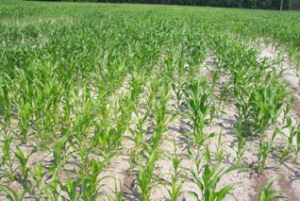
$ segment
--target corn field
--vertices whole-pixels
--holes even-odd
[[[90,201],[99,200],[118,201],[125,200],[218,201],[225,200],[266,201],[275,199],[282,200],[300,200],[300,22],[300,12],[285,11],[281,14],[274,11],[168,6],[113,4],[30,2],[14,0],[0,1],[0,200],[68,200],[72,201],[83,200]]]

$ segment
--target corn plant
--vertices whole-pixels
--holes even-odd
[[[152,190],[156,185],[151,182],[152,181],[153,173],[155,166],[160,154],[160,151],[157,149],[152,149],[148,144],[144,144],[144,148],[148,154],[148,157],[146,162],[146,166],[143,166],[139,160],[139,169],[136,184],[140,189],[141,193],[140,198],[142,201],[148,201],[150,198],[151,192]]]
[[[79,179],[75,181],[71,181],[71,178],[70,180],[68,173],[67,175],[67,182],[68,183],[64,184],[59,181],[57,181],[62,192],[64,192],[69,196],[67,197],[66,197],[62,195],[59,196],[64,200],[68,200],[73,201],[77,200],[77,188],[79,184],[82,181]],[[57,191],[56,193],[58,193]]]
[[[46,184],[46,186],[44,188],[44,193],[49,200],[54,201],[58,201],[60,199],[60,195],[57,189],[59,188],[59,186],[58,182],[51,182],[53,183]]]
[[[290,150],[281,150],[281,155],[278,155],[279,161],[279,169],[281,167],[284,162],[288,161],[290,157],[288,156],[293,152]]]
[[[5,198],[10,201],[20,201],[24,200],[24,198],[25,194],[29,192],[30,190],[30,188],[29,187],[24,190],[20,190],[22,191],[18,194],[16,191],[9,187],[8,186],[0,185],[0,190],[5,194]]]
[[[33,149],[27,156],[25,156],[21,149],[17,146],[16,148],[16,152],[14,152],[16,158],[19,160],[20,164],[19,169],[20,167],[22,175],[21,180],[21,181],[25,188],[25,189],[30,186],[30,187],[32,186],[31,182],[28,178],[30,172],[30,168],[27,167],[27,162],[31,155],[37,152],[37,149]]]
[[[196,193],[198,192],[190,191],[187,193],[191,194],[197,200],[223,200],[226,195],[230,194],[230,190],[232,190],[236,184],[235,183],[227,185],[220,190],[216,192],[216,187],[222,176],[233,170],[244,170],[249,168],[235,167],[229,168],[225,170],[222,167],[222,169],[218,171],[218,169],[220,166],[221,162],[216,162],[218,163],[214,164],[212,168],[210,168],[211,156],[210,152],[207,146],[206,145],[205,153],[199,156],[201,157],[196,158],[190,153],[189,152],[189,156],[196,166],[196,170],[191,170],[187,168],[184,168],[192,174],[192,177],[194,181],[199,189],[201,193],[201,197]],[[201,166],[201,158],[205,156],[206,164],[203,166]],[[201,177],[202,174],[202,179]]]
[[[218,80],[221,73],[221,68],[215,67],[217,68],[213,68],[212,73],[212,79],[211,86],[211,90],[214,91],[215,86],[216,88],[217,80]],[[209,68],[208,70],[210,70]]]
[[[214,104],[213,106],[213,101],[209,94],[207,90],[207,81],[204,77],[200,77],[199,79],[195,81],[187,82],[185,88],[182,90],[187,98],[186,103],[192,111],[191,113],[184,113],[185,115],[192,123],[193,132],[191,136],[194,142],[199,150],[199,145],[207,138],[203,131],[204,127],[210,123],[215,116],[215,112],[216,110]]]
[[[185,63],[185,49],[183,45],[182,46],[180,50],[180,55],[177,60],[179,61],[177,61],[178,67],[179,78],[180,80],[183,75],[184,75],[185,71],[184,69]]]
[[[119,103],[119,111],[117,110],[115,114],[116,123],[116,127],[115,132],[111,132],[109,137],[112,139],[112,143],[114,147],[115,150],[118,150],[121,144],[122,136],[127,129],[129,125],[133,110],[132,103],[131,103],[128,105],[124,105],[121,103]],[[120,114],[117,113],[121,112],[120,113]]]
[[[159,101],[155,100],[154,106],[155,110],[153,112],[155,124],[155,130],[151,137],[151,138],[153,149],[156,149],[160,147],[162,137],[164,132],[167,131],[167,124],[171,122],[177,118],[178,116],[178,114],[171,116],[166,114],[167,110],[167,104],[170,98],[169,92],[168,91],[167,86],[164,86],[160,94],[160,99]]]
[[[196,183],[200,191],[202,196],[200,198],[196,192],[190,191],[189,192],[197,201],[203,200],[207,201],[212,200],[223,200],[225,196],[229,194],[236,184],[235,183],[229,184],[224,187],[218,191],[216,191],[216,187],[222,176],[231,171],[235,170],[237,168],[230,168],[226,170],[221,169],[220,171],[217,171],[219,165],[217,164],[211,169],[208,164],[207,164],[203,166],[203,174],[201,179],[198,173],[193,170],[189,172],[191,172],[192,176]]]
[[[270,142],[266,140],[261,140],[259,144],[258,157],[258,168],[261,173],[262,173],[265,167],[266,162],[268,155],[271,150],[273,145],[273,141]]]
[[[80,165],[79,175],[85,175],[88,170],[88,169],[90,166],[90,155],[92,151],[92,147],[88,146],[82,141],[81,141],[75,137],[74,140],[75,141],[74,143],[70,143],[70,147],[79,155],[79,158],[75,157],[74,158]]]
[[[286,92],[286,85],[281,85],[281,88],[271,85],[262,85],[255,89],[255,90],[251,95],[249,100],[250,104],[250,111],[253,115],[253,119],[254,125],[258,125],[255,132],[260,134],[262,136],[270,124],[270,120],[273,125],[275,123],[281,111],[281,107],[285,98],[285,97],[290,93]]]
[[[176,62],[174,54],[174,51],[173,50],[169,50],[168,52],[167,50],[167,54],[166,59],[164,63],[166,68],[166,76],[170,77],[171,78],[172,78],[176,68],[176,63],[174,62]]]
[[[14,174],[15,170],[14,166],[13,168],[14,157],[11,156],[10,152],[15,150],[12,150],[11,148],[11,144],[13,139],[11,135],[3,135],[4,144],[2,145],[1,146],[1,150],[2,148],[3,155],[1,159],[1,166],[3,167],[5,164],[6,168],[2,168],[1,168],[0,172],[6,176],[11,180],[14,180],[15,178]],[[7,167],[7,171],[6,169]]]
[[[6,81],[5,77],[7,77],[7,75],[1,75],[0,84],[0,103],[1,101],[0,108],[1,112],[3,116],[3,118],[5,122],[5,129],[9,124],[10,126],[11,116],[11,112],[12,102],[11,98],[9,94],[10,91],[12,91],[11,87],[9,87],[9,83]]]
[[[122,201],[123,199],[123,193],[122,184],[120,180],[119,183],[119,191],[118,188],[117,183],[115,179],[114,185],[115,184],[114,188],[115,192],[115,196],[114,197],[111,195],[107,193],[107,195],[106,195],[109,201]]]
[[[159,180],[159,183],[163,185],[166,189],[168,192],[171,201],[175,201],[178,200],[179,197],[182,192],[181,193],[181,189],[185,182],[185,179],[180,180],[181,173],[183,173],[183,170],[180,170],[180,158],[178,157],[175,140],[173,140],[174,150],[174,154],[168,153],[171,160],[174,173],[170,173],[171,177],[171,188],[168,188],[167,184],[162,181]]]
[[[40,199],[42,198],[42,194],[41,183],[44,175],[43,174],[43,165],[41,162],[37,167],[33,167],[33,172],[31,169],[31,172],[30,172],[34,182],[35,182],[35,186],[36,190],[35,191],[36,197]]]
[[[105,185],[101,184],[99,186],[99,184],[102,180],[106,178],[107,177],[103,177],[99,179],[98,178],[99,174],[102,172],[104,167],[109,163],[111,159],[114,155],[111,155],[106,158],[101,163],[95,159],[91,161],[91,173],[82,177],[82,197],[86,200],[97,200],[97,198],[99,195],[99,190]]]
[[[132,74],[132,79],[129,85],[130,85],[130,89],[129,87],[130,93],[130,100],[136,103],[139,98],[139,96],[143,91],[143,84],[145,83],[146,77],[144,73],[140,73],[135,71]]]
[[[294,101],[294,97],[291,97],[287,104],[286,103],[286,107],[287,108],[283,109],[284,118],[283,116],[282,124],[286,124],[284,123],[288,120],[286,119],[289,118],[288,114],[291,108],[291,106]],[[288,125],[288,122],[287,123]]]
[[[189,157],[192,161],[196,167],[196,173],[199,175],[201,172],[202,167],[201,160],[204,156],[203,152],[200,151],[194,152],[189,149],[188,150],[188,155]]]
[[[141,147],[143,140],[143,119],[139,118],[136,127],[138,128],[134,129],[129,129],[131,133],[134,140],[135,146],[134,151],[133,149],[130,153],[130,173],[131,175],[134,168],[137,164],[138,156],[141,151]]]
[[[79,103],[75,104],[76,106],[77,104],[77,108],[75,108],[75,119],[74,123],[75,123],[72,133],[81,138],[85,138],[89,133],[91,125],[92,127],[92,123],[91,119],[93,119],[95,115],[95,113],[92,108],[96,107],[93,104],[91,96],[88,101],[84,103],[83,104],[83,110],[80,105],[81,100],[78,98]]]
[[[181,101],[183,97],[182,86],[183,85],[179,82],[177,87],[174,82],[173,84],[172,82],[172,89],[174,92],[176,96],[176,100],[177,104],[176,106],[179,110],[182,103],[182,101]]]
[[[258,200],[261,201],[270,201],[276,199],[287,199],[287,197],[279,195],[273,195],[279,192],[275,190],[270,190],[270,188],[276,180],[278,180],[281,178],[277,178],[273,180],[268,183],[264,188],[265,189],[260,189],[259,191],[259,195]]]
[[[146,105],[147,105],[145,117],[148,116],[153,106],[154,100],[156,96],[157,92],[158,94],[159,87],[161,83],[161,80],[155,80],[152,78],[151,77],[150,84],[150,88],[148,92],[148,96],[146,98]]]
[[[58,142],[54,144],[54,146],[53,151],[51,148],[47,147],[43,147],[41,148],[49,153],[47,154],[51,154],[53,159],[52,160],[53,164],[50,169],[49,171],[55,172],[56,173],[52,176],[55,181],[56,177],[55,174],[57,174],[64,165],[65,165],[68,158],[69,157],[70,157],[72,152],[68,152],[71,147],[68,142],[68,140],[69,136],[67,132]]]
[[[265,138],[267,137],[260,139],[260,140],[258,148],[258,156],[257,154],[258,160],[258,171],[261,173],[263,173],[268,156],[271,152],[271,151],[274,147],[274,143],[275,139],[279,132],[280,133],[281,133],[279,129],[277,128],[275,128],[273,132],[272,137],[271,139]],[[284,161],[288,159],[286,157],[289,155],[290,151],[285,151],[280,153],[282,153],[282,155],[278,157],[280,162],[280,167]]]
[[[106,106],[102,111],[104,111],[103,116],[103,120],[99,122],[94,121],[94,142],[96,147],[99,145],[102,150],[104,154],[114,151],[114,144],[116,144],[113,140],[112,136],[114,136],[115,132],[114,128],[113,128],[108,120],[109,116],[108,115],[109,110],[106,110]]]
[[[67,95],[65,98],[65,104],[63,106],[63,119],[64,125],[66,128],[70,128],[72,123],[71,118],[71,112],[72,106],[71,101],[69,96]]]
[[[288,116],[286,119],[287,125],[282,128],[288,128],[289,130],[288,142],[288,150],[285,151],[292,150],[294,150],[295,154],[295,158],[294,162],[298,161],[297,160],[300,148],[300,126],[299,124],[294,126],[292,125],[292,121],[290,117]],[[296,139],[296,145],[294,149],[293,142],[295,137]]]
[[[218,144],[216,144],[216,151],[215,155],[218,161],[218,163],[221,163],[223,159],[225,154],[224,151],[221,140],[222,138],[222,128],[218,136]]]
[[[236,155],[235,166],[239,167],[242,158],[244,154],[247,149],[248,148],[244,147],[245,145],[246,139],[247,138],[243,137],[242,128],[242,122],[241,118],[239,118],[237,124],[237,128],[236,132],[237,136],[237,140],[238,146],[237,144],[237,148],[235,151],[234,147],[230,147],[236,152]]]
[[[44,83],[38,78],[36,78],[33,86],[35,93],[32,104],[33,110],[33,114],[35,118],[32,124],[36,129],[37,131],[35,135],[40,144],[46,143],[43,141],[49,142],[53,142],[53,138],[59,138],[56,134],[56,126],[52,126],[58,124],[59,116],[59,110],[60,100],[62,96],[62,85],[55,82],[55,78],[51,78],[53,79],[48,81],[50,82]]]
[[[25,143],[27,142],[28,138],[28,134],[30,130],[30,122],[32,115],[32,111],[31,107],[29,103],[22,102],[18,104],[17,103],[17,108],[19,115],[20,119],[19,119],[21,131],[22,131],[22,138]]]

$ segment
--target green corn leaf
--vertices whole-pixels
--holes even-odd
[[[234,188],[235,184],[229,184],[227,185],[221,189],[217,194],[216,192],[217,196],[216,194],[217,198],[216,201],[222,201],[229,192]]]
[[[205,155],[207,164],[209,164],[211,160],[210,152],[208,148],[208,146],[206,146],[206,150]]]

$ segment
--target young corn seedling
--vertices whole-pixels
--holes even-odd
[[[16,192],[16,191],[9,187],[4,185],[0,185],[0,189],[4,194],[6,199],[10,201],[20,201],[24,200],[24,198],[25,194],[29,192],[30,191],[30,187],[27,188],[23,190],[18,194],[18,192]]]
[[[289,156],[292,152],[292,150],[282,150],[281,153],[281,155],[278,154],[279,162],[279,170],[280,168],[284,162],[288,161],[290,158]]]
[[[211,91],[214,91],[214,89],[216,85],[219,78],[221,72],[221,68],[215,67],[217,68],[213,68],[212,78],[211,87]],[[208,70],[210,70],[209,68]]]
[[[236,156],[235,165],[237,168],[240,164],[242,158],[244,154],[247,149],[248,148],[244,147],[246,140],[243,136],[242,131],[242,122],[241,118],[239,118],[237,124],[237,130],[235,131],[237,135],[237,141],[238,143],[237,148],[235,151],[234,147],[230,147],[236,152]]]
[[[132,175],[133,170],[136,166],[137,165],[138,157],[135,153],[136,153],[136,150],[131,150],[129,154],[130,154],[130,159],[128,161],[130,166],[129,169],[129,174]]]
[[[273,180],[268,183],[264,188],[265,189],[260,189],[259,191],[259,195],[258,200],[261,201],[271,201],[275,199],[287,199],[287,197],[279,195],[274,195],[279,192],[275,190],[270,190],[270,188],[276,180],[278,180],[281,178],[277,178]]]
[[[198,175],[202,174],[201,173],[202,166],[201,165],[201,161],[204,156],[207,160],[209,164],[210,160],[210,154],[207,147],[206,148],[205,152],[202,152],[204,151],[199,148],[204,144],[205,140],[209,139],[209,138],[214,137],[215,134],[211,134],[203,141],[201,141],[200,144],[197,145],[197,148],[194,152],[192,149],[188,148],[188,155],[189,157],[195,165],[196,167],[196,171],[194,172]],[[189,171],[191,170],[187,169],[185,170]]]
[[[174,147],[174,154],[168,153],[171,160],[174,171],[174,174],[170,173],[171,177],[171,186],[172,187],[168,188],[167,184],[162,181],[158,180],[160,184],[161,184],[165,187],[168,192],[171,201],[177,201],[181,193],[181,189],[185,182],[185,179],[184,179],[180,181],[179,182],[181,174],[183,171],[184,170],[179,170],[180,166],[180,159],[177,154],[177,152],[175,140],[173,141]]]
[[[120,180],[119,183],[119,188],[118,188],[116,180],[115,179],[114,185],[115,183],[114,191],[115,189],[115,195],[114,197],[111,195],[107,193],[106,195],[108,200],[111,201],[123,201],[123,193],[122,184]]]
[[[152,140],[152,145],[153,149],[156,149],[160,147],[162,137],[164,132],[167,131],[167,124],[171,122],[177,118],[179,116],[177,115],[171,116],[166,114],[167,110],[167,104],[170,98],[167,87],[165,85],[161,92],[160,97],[160,101],[155,100],[155,109],[153,112],[155,123],[155,130],[153,134],[152,135],[151,142]]]
[[[71,114],[72,106],[71,101],[69,95],[66,95],[65,99],[64,100],[65,102],[63,106],[63,126],[65,126],[65,128],[70,128],[72,123],[71,118]]]
[[[161,84],[161,80],[157,80],[153,78],[151,78],[150,83],[150,88],[148,92],[148,96],[146,98],[146,106],[147,104],[146,111],[147,109],[145,116],[145,118],[147,118],[153,108],[153,103],[157,93],[159,89],[159,87]]]
[[[216,151],[215,155],[218,161],[218,163],[221,163],[224,157],[224,151],[221,140],[222,134],[222,128],[218,136],[218,144],[216,146]]]
[[[274,141],[276,137],[280,132],[278,128],[276,128],[273,132],[272,138],[270,139],[264,138],[260,140],[258,154],[258,170],[261,174],[262,173],[265,167],[266,162],[268,155],[272,149],[273,147]],[[284,155],[281,155],[285,158],[287,156],[285,152]],[[280,155],[279,158],[281,158],[283,159]]]
[[[98,184],[104,179],[108,177],[103,177],[99,179],[98,178],[98,177],[103,170],[103,169],[110,161],[114,154],[111,154],[104,159],[104,161],[100,162],[97,160],[93,159],[91,162],[91,173],[82,177],[82,189],[81,187],[82,192],[82,196],[84,200],[88,200],[93,201],[97,200],[99,195],[99,190],[105,185],[101,184]]]
[[[132,74],[132,79],[130,83],[129,89],[130,93],[130,100],[134,102],[134,103],[138,103],[137,102],[139,98],[139,96],[143,91],[143,86],[145,82],[146,78],[146,77],[144,73],[136,72],[135,70]]]
[[[176,87],[175,83],[171,83],[173,84],[171,85],[174,92],[176,96],[176,102],[177,104],[176,106],[179,110],[182,103],[181,101],[183,97],[182,86],[182,84],[180,82],[176,84],[179,85],[177,86]]]
[[[189,39],[188,45],[187,43],[187,48],[189,51],[189,61],[188,61],[191,68],[191,64],[194,66],[201,64],[205,58],[207,50],[206,51],[206,46],[205,42],[201,39],[196,41],[192,38],[197,36],[190,35],[188,41]],[[196,72],[197,69],[196,68],[193,70],[192,71]],[[191,73],[191,75],[196,75],[193,73]],[[197,37],[199,37],[198,35]]]
[[[161,85],[162,85],[163,79],[160,77],[156,77],[152,76],[154,77],[150,77],[149,84],[150,85],[149,88],[148,96],[149,96],[151,100],[155,100],[154,99],[156,96],[158,92]],[[149,105],[148,103],[147,105]]]
[[[149,201],[150,199],[151,192],[152,190],[156,185],[152,183],[153,172],[155,167],[155,165],[159,157],[160,153],[161,152],[157,149],[152,149],[148,144],[144,144],[144,149],[148,152],[148,156],[149,155],[147,159],[146,166],[143,166],[139,160],[139,170],[136,183],[139,187],[141,191],[141,195],[140,200],[145,201]]]
[[[1,74],[0,77],[4,79],[0,79],[0,110],[3,116],[4,122],[4,132],[7,132],[6,129],[10,124],[11,120],[11,113],[12,101],[9,93],[12,91],[11,87],[10,87],[8,82],[7,81],[6,82],[4,77],[9,76]]]
[[[18,104],[18,103],[16,104],[18,112],[20,125],[20,128],[22,132],[22,141],[26,143],[28,139],[28,134],[30,130],[30,120],[32,116],[32,110],[30,105],[27,101],[26,103],[22,101],[22,102]]]
[[[21,180],[22,184],[26,190],[27,187],[31,187],[31,182],[32,181],[28,180],[28,173],[30,172],[30,168],[27,167],[27,162],[31,155],[37,152],[37,149],[33,149],[27,156],[25,156],[21,149],[17,146],[16,148],[16,152],[14,152],[15,156],[19,161],[20,162],[20,166],[19,166],[21,169],[22,176]]]
[[[113,151],[115,151],[114,147],[114,143],[112,138],[115,134],[115,132],[114,128],[102,128],[102,126],[100,125],[96,125],[96,129],[94,131],[95,136],[96,140],[96,144],[98,144],[99,143],[104,155]]]
[[[49,168],[47,172],[50,174],[53,173],[52,180],[52,182],[51,183],[47,183],[44,188],[43,191],[47,198],[52,201],[56,201],[60,200],[60,195],[58,191],[59,187],[59,180],[60,166],[54,165]]]
[[[294,101],[294,97],[293,97],[291,98],[290,99],[286,105],[286,107],[287,108],[283,109],[284,116],[282,122],[283,126],[289,117],[288,114],[291,108],[292,104]],[[287,123],[288,125],[288,122]]]
[[[241,131],[244,137],[250,134],[251,134],[251,122],[250,124],[251,115],[248,110],[249,106],[249,102],[247,98],[248,94],[248,92],[247,91],[251,89],[246,89],[242,86],[239,86],[239,88],[234,88],[234,93],[236,102],[235,105],[238,111],[237,113],[238,113],[237,119],[241,119],[242,123]],[[246,92],[246,96],[245,94]]]
[[[249,111],[252,115],[253,120],[253,125],[257,125],[254,132],[258,134],[262,137],[267,129],[271,123],[274,124],[278,118],[281,112],[281,107],[283,103],[285,97],[290,93],[286,91],[286,85],[281,85],[281,88],[275,85],[275,86],[270,84],[268,85],[263,84],[263,85],[256,87],[254,92],[251,95],[249,99],[250,106]]]
[[[81,178],[75,181],[71,181],[68,174],[67,175],[67,182],[68,183],[64,184],[59,181],[57,181],[61,190],[61,192],[65,192],[68,196],[68,197],[61,195],[60,196],[62,200],[67,200],[74,201],[78,200],[77,191],[77,186],[78,188],[80,181],[81,183]]]
[[[52,151],[52,149],[47,147],[43,147],[43,149],[47,151],[50,155],[51,153],[53,158],[52,162],[54,162],[53,168],[57,169],[56,173],[57,172],[58,172],[61,167],[64,166],[67,160],[67,158],[72,154],[68,152],[71,146],[68,146],[68,140],[69,136],[70,135],[66,134],[60,139],[60,141],[54,144],[54,148]]]
[[[188,64],[189,68],[187,69],[188,75],[188,79],[195,79],[197,76],[197,65],[194,64],[194,62],[191,57],[189,57],[188,62]]]
[[[253,136],[258,136],[263,137],[265,132],[270,126],[270,125],[275,124],[281,112],[281,107],[283,103],[285,98],[288,96],[289,92],[286,92],[287,85],[278,85],[276,81],[272,81],[272,73],[268,73],[265,83],[260,84],[256,84],[252,90],[244,88],[240,86],[234,90],[235,95],[237,100],[236,106],[238,110],[239,116],[242,120],[243,124],[242,127],[244,135]],[[250,93],[247,92],[250,91]]]
[[[43,138],[49,141],[54,137],[57,138],[56,132],[55,131],[56,127],[52,125],[58,125],[59,115],[60,101],[62,97],[62,88],[61,84],[57,84],[54,80],[54,78],[45,83],[37,78],[36,78],[34,86],[35,90],[36,90],[35,95],[33,98],[34,99],[32,103],[33,107],[33,111],[35,118],[38,121],[33,121],[33,125],[43,131],[39,133],[44,134]],[[51,139],[46,139],[46,136]]]
[[[112,108],[110,104],[108,109],[105,104],[100,106],[102,117],[101,121],[94,121],[94,138],[95,146],[96,148],[99,144],[102,150],[104,155],[107,153],[111,153],[114,149],[114,145],[112,140],[112,136],[113,136],[115,132],[114,127],[113,129],[109,120],[111,118],[110,115]]]
[[[185,50],[183,46],[182,47],[180,51],[180,57],[178,59],[177,64],[178,62],[178,67],[179,79],[182,79],[180,78],[184,75],[185,71],[184,67],[185,65]],[[178,80],[180,81],[182,80]]]
[[[93,147],[91,147],[89,146],[83,143],[85,142],[78,139],[75,136],[74,141],[75,141],[74,143],[70,143],[71,148],[75,151],[74,152],[78,154],[79,155],[79,159],[76,157],[74,157],[75,161],[77,161],[80,166],[79,175],[84,175],[87,173],[88,169],[90,166],[90,161],[89,156],[90,158],[90,154],[92,151]],[[72,154],[71,156],[73,156]]]
[[[14,156],[13,158],[10,153],[12,151],[10,147],[11,146],[12,138],[13,140],[12,136],[8,135],[3,135],[3,138],[4,144],[2,145],[1,146],[3,154],[1,160],[1,166],[6,166],[6,168],[2,168],[1,167],[0,172],[4,172],[2,173],[7,176],[10,180],[14,180],[15,178],[14,174],[15,170],[13,167]],[[7,170],[5,169],[8,168]]]
[[[135,146],[134,151],[133,149],[130,153],[130,174],[132,174],[132,172],[137,163],[138,156],[141,151],[140,147],[143,141],[143,119],[139,118],[138,121],[136,128],[137,126],[137,128],[133,130],[134,129],[130,129],[130,131],[134,140]]]
[[[223,112],[221,111],[225,109],[223,108],[227,105],[228,101],[231,99],[230,92],[229,94],[230,90],[229,86],[225,84],[222,89],[221,94],[219,100],[218,108],[222,109],[221,110],[220,112]]]
[[[120,100],[119,103],[119,109],[115,112],[116,126],[116,130],[113,135],[109,136],[112,138],[112,142],[114,146],[115,150],[118,150],[121,144],[122,136],[129,126],[132,115],[133,109],[134,109],[133,105],[134,106],[133,102],[132,102],[127,105],[123,105]],[[120,113],[120,114],[117,113],[121,112]]]
[[[191,151],[193,150],[188,149],[188,155],[189,157],[192,161],[196,167],[196,173],[198,176],[201,172],[201,168],[202,168],[201,164],[201,160],[204,156],[203,152],[199,150],[198,150],[195,152]]]
[[[86,112],[88,111],[80,111],[81,109],[80,103],[76,103],[78,104],[74,104],[79,108],[75,109],[75,122],[74,127],[72,131],[72,134],[77,136],[83,140],[84,139],[87,137],[90,131],[91,126],[92,122],[92,121],[90,120],[94,118],[93,114],[89,114],[87,115],[81,114]]]
[[[296,163],[300,149],[300,124],[294,126],[292,125],[292,121],[290,117],[288,116],[287,115],[286,122],[287,120],[287,125],[282,128],[288,128],[289,130],[288,142],[288,150],[285,151],[292,150],[295,152],[295,158],[294,162]],[[294,149],[293,142],[294,138],[296,138],[296,146]]]
[[[270,142],[266,140],[261,140],[259,144],[258,161],[258,169],[260,173],[262,173],[265,167],[266,162],[268,155],[271,150],[273,145],[273,141]]]
[[[36,189],[34,193],[38,199],[41,199],[42,198],[42,194],[41,183],[44,175],[43,174],[43,165],[41,162],[37,167],[33,167],[33,171],[31,171],[31,173],[35,186]]]
[[[176,65],[175,61],[176,62],[174,54],[174,51],[173,50],[169,50],[168,52],[167,50],[167,57],[164,63],[165,63],[166,69],[166,73],[167,77],[168,77],[172,78],[176,69]]]
[[[185,115],[192,123],[193,132],[192,137],[194,143],[196,143],[197,148],[200,149],[199,145],[203,143],[203,141],[205,141],[207,137],[204,133],[203,130],[206,125],[210,124],[212,120],[215,116],[214,117],[215,110],[215,106],[211,103],[213,103],[212,100],[207,91],[207,81],[204,77],[200,77],[198,80],[186,83],[186,87],[183,91],[185,95],[187,98],[186,103],[190,108],[192,111],[192,113],[185,113]]]
[[[224,171],[221,168],[221,170],[217,172],[217,170],[219,166],[218,162],[212,169],[209,166],[209,164],[204,165],[202,178],[200,178],[199,174],[193,170],[191,171],[193,179],[194,179],[198,187],[201,192],[202,197],[199,197],[197,193],[189,190],[189,194],[196,198],[197,201],[204,200],[204,201],[217,200],[223,200],[227,194],[229,194],[232,189],[234,188],[235,184],[236,183],[229,184],[224,187],[218,191],[216,189],[218,183],[222,177],[224,175],[231,171],[238,169],[236,168],[230,168]]]

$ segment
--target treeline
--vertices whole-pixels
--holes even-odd
[[[290,7],[291,9],[300,10],[300,0],[291,0],[291,4]]]
[[[44,1],[58,1],[81,2],[95,2],[118,3],[128,3],[151,4],[155,4],[176,5],[184,5],[203,6],[220,7],[237,8],[260,9],[268,9],[277,10],[280,8],[281,0],[41,0]],[[300,7],[300,0],[283,0],[283,9],[299,9]]]

